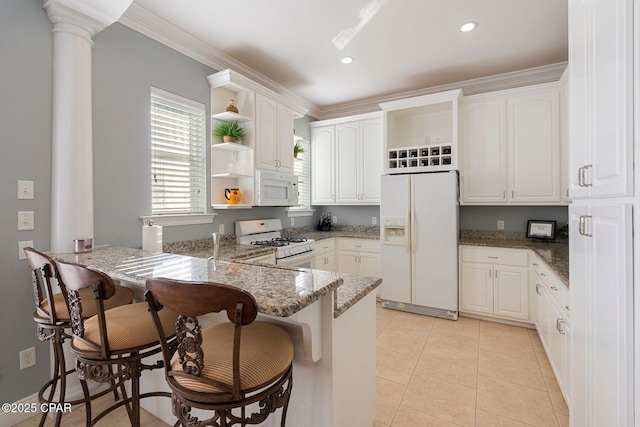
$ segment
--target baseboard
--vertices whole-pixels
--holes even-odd
[[[459,313],[460,317],[465,317],[488,321],[496,323],[500,323],[515,326],[522,327],[530,329],[535,329],[535,325],[531,323],[527,322],[506,319],[478,314],[465,312],[462,311]]]
[[[26,406],[30,407],[34,406],[38,409],[37,412],[5,412],[5,410],[0,411],[0,427],[10,427],[42,413],[39,411],[40,405],[38,398],[38,393],[35,393],[9,405],[13,406],[17,406],[18,408]]]
[[[14,407],[19,408],[27,406],[37,408],[36,412],[31,411],[29,412],[22,411],[18,412],[5,412],[4,410],[0,411],[0,427],[11,427],[21,422],[42,414],[40,410],[41,405],[38,398],[38,393],[35,393],[11,404]],[[79,399],[83,397],[82,387],[79,385],[69,389],[67,391],[65,400],[69,401]],[[104,383],[89,382],[89,389],[92,395],[107,388],[109,385]],[[50,416],[51,417],[55,416],[53,412]],[[77,405],[72,409],[74,409],[81,405]]]

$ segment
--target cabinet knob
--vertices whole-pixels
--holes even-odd
[[[494,256],[488,256],[488,258],[493,259],[497,259],[500,257]]]
[[[555,286],[552,286],[549,288],[555,291],[558,291],[558,288]]]
[[[541,286],[540,284],[536,284],[536,294],[538,295],[542,295],[540,291],[540,286]]]

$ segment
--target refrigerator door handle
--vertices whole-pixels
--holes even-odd
[[[415,234],[416,228],[416,219],[415,210],[412,206],[411,211],[411,221],[410,225],[411,237],[411,254],[415,253],[417,242]]]
[[[405,214],[405,226],[404,230],[405,244],[406,251],[407,253],[411,253],[411,249],[410,244],[411,246],[410,233],[411,228],[410,225],[410,210],[411,209],[407,208]]]

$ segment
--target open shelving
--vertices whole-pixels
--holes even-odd
[[[449,91],[389,102],[380,104],[384,112],[385,126],[385,172],[390,174],[399,173],[448,171],[458,169],[458,134],[459,126],[458,117],[460,90]]]

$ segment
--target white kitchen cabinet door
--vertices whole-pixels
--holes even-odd
[[[270,99],[259,94],[256,94],[256,120],[255,124],[256,140],[256,169],[272,170],[287,173],[293,173],[293,112]]]
[[[511,202],[557,203],[561,201],[560,190],[560,167],[559,158],[560,154],[559,135],[559,93],[557,88],[544,90],[538,89],[508,96],[508,175],[509,179],[507,195]]]
[[[528,270],[525,268],[498,266],[494,267],[494,281],[493,285],[494,299],[493,310],[494,314],[508,317],[516,319],[529,320],[528,301]]]
[[[571,319],[572,372],[570,389],[572,394],[572,418],[575,425],[632,425],[633,416],[633,309],[631,204],[596,204],[590,200],[585,203],[574,203],[570,208],[570,248],[570,274],[572,283],[570,295]]]
[[[312,178],[311,182],[312,188],[312,205],[322,205],[333,204],[335,201],[335,195],[334,148],[334,126],[312,128],[313,133],[311,147],[312,154],[311,158],[312,166]]]
[[[335,255],[332,253],[330,254],[326,254],[320,255],[316,257],[316,264],[315,269],[319,270],[337,272]]]
[[[338,256],[338,262],[339,272],[341,273],[357,275],[358,273],[358,253],[354,252],[344,251],[339,251]]]
[[[462,101],[462,166],[461,171],[462,203],[495,202],[506,203],[507,166],[506,97],[490,97]]]
[[[358,274],[362,276],[375,277],[380,277],[380,255],[378,254],[361,253],[359,256]]]
[[[384,144],[382,118],[376,118],[374,119],[362,120],[360,123],[359,158],[361,165],[360,169],[361,173],[359,193],[361,194],[360,201],[368,203],[380,203],[381,197],[381,176],[383,172],[383,142]]]
[[[355,203],[359,202],[358,179],[360,172],[362,160],[359,156],[359,147],[358,149],[360,135],[359,121],[336,125],[335,136],[336,156],[335,154],[336,172],[336,203]]]
[[[255,151],[256,159],[256,169],[277,170],[277,150],[276,146],[277,134],[277,103],[259,94],[256,94],[256,119],[255,123],[256,141],[256,147]]]
[[[280,172],[293,174],[294,164],[294,155],[293,151],[294,141],[294,118],[293,111],[281,105],[277,105],[277,137],[276,142],[278,166],[278,171]]]
[[[633,167],[633,49],[634,44],[633,27],[633,0],[588,1],[584,0],[570,0],[569,5],[570,21],[569,34],[570,40],[569,59],[570,67],[571,114],[570,131],[572,184],[570,193],[573,198],[623,196],[632,195]]]
[[[493,314],[494,310],[493,273],[493,266],[479,263],[469,263],[465,262],[461,264],[461,275],[460,279],[461,287],[460,292],[461,296],[460,307],[460,311],[469,311],[479,313]]]

